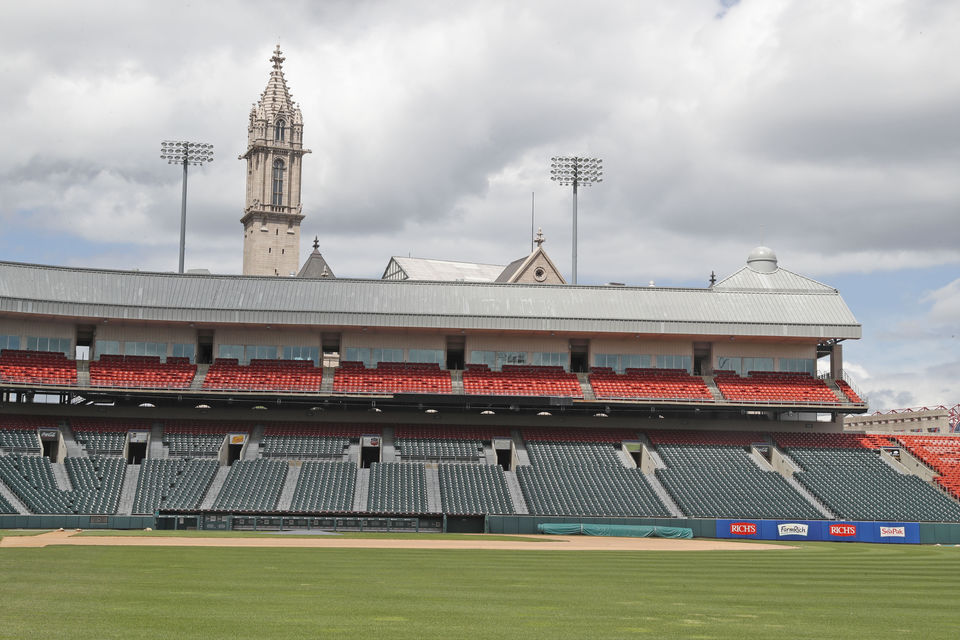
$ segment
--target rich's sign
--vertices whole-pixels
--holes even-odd
[[[730,523],[730,533],[733,535],[756,535],[758,531],[756,523],[742,522]]]
[[[831,524],[829,528],[829,533],[831,536],[842,537],[851,537],[856,535],[857,531],[856,525],[848,524]]]

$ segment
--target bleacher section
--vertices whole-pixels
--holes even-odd
[[[251,360],[249,365],[240,365],[236,359],[217,358],[206,373],[202,388],[206,390],[273,391],[304,392],[319,393],[322,380],[322,369],[317,367],[310,360]]]
[[[69,492],[73,507],[74,513],[91,514],[114,514],[117,510],[126,469],[125,461],[118,457],[97,456],[88,458],[66,458],[64,462],[74,490]]]
[[[841,518],[855,520],[929,521],[960,521],[960,505],[935,489],[916,476],[900,474],[881,460],[876,450],[864,448],[809,448],[793,447],[785,451],[804,469],[795,475],[798,481]]]
[[[517,476],[530,513],[544,515],[635,516],[669,517],[669,512],[656,495],[639,469],[624,467],[611,442],[556,442],[528,440],[526,445],[532,466],[517,466]]]
[[[248,423],[231,423],[192,421],[180,420],[182,421],[169,421],[164,425],[162,442],[168,445],[170,456],[197,457],[204,457],[217,456],[227,433],[246,433],[252,426]]]
[[[89,367],[90,385],[98,387],[149,388],[185,389],[189,387],[196,373],[196,365],[190,363],[188,358],[173,357],[167,358],[166,362],[161,362],[160,356],[140,356],[102,355],[99,360],[91,361]]]
[[[839,404],[839,399],[823,380],[803,373],[763,372],[750,372],[748,377],[741,377],[730,371],[716,371],[714,379],[717,386],[724,398],[731,401],[742,402],[758,402],[782,404],[798,403],[824,405]]]
[[[213,510],[240,512],[275,511],[288,470],[288,463],[283,461],[259,459],[257,460],[237,461],[232,465],[221,490],[213,506]]]
[[[307,423],[277,423],[266,425],[260,447],[261,456],[267,457],[301,459],[308,458],[342,458],[351,438],[357,438],[365,434],[378,434],[381,427],[365,425],[322,425]]]
[[[12,514],[17,513],[16,509],[0,494],[0,514]]]
[[[344,512],[350,510],[353,502],[357,471],[357,465],[351,462],[327,461],[305,461],[302,466],[290,508],[291,511],[310,512]]]
[[[367,502],[367,511],[377,513],[428,513],[425,471],[422,463],[393,462],[381,463],[373,462],[370,468],[369,492]]]
[[[508,514],[515,512],[503,474],[503,468],[497,465],[459,464],[439,464],[439,480],[444,513],[455,514]]]
[[[960,499],[960,437],[899,435],[895,438],[925,464],[940,474],[934,480],[956,497]]]
[[[14,454],[0,457],[0,478],[23,502],[31,512],[38,514],[110,514],[116,511],[126,466],[122,459],[106,457],[84,458],[66,458],[66,469],[74,488],[70,491],[61,491],[55,480],[49,459],[45,457]]]
[[[663,399],[704,402],[713,402],[713,396],[702,378],[688,374],[684,369],[627,369],[624,374],[617,374],[610,368],[595,367],[591,369],[589,380],[597,399]]]
[[[335,371],[333,389],[335,393],[398,393],[449,394],[453,392],[450,371],[442,370],[437,363],[395,363],[381,362],[374,368],[368,369],[360,362],[343,361]]]
[[[75,385],[77,381],[77,371],[76,362],[67,358],[62,352],[45,352],[5,349],[0,352],[0,379],[19,384]]]
[[[541,396],[583,398],[583,392],[576,374],[566,372],[561,366],[550,366],[503,365],[501,371],[491,371],[486,365],[468,364],[463,374],[464,393],[473,395]]]
[[[121,455],[126,442],[127,432],[133,430],[149,431],[151,427],[149,421],[135,420],[103,420],[75,418],[70,420],[70,425],[77,442],[90,454]]]
[[[40,441],[36,429],[29,429],[9,428],[6,424],[0,427],[0,447],[9,453],[39,453],[41,449]]]
[[[142,463],[132,514],[151,514],[158,510],[169,509],[191,510],[199,508],[218,468],[217,461],[210,459],[205,460],[177,459],[147,459]]]
[[[657,477],[683,512],[690,517],[717,518],[822,519],[820,512],[788,484],[787,480],[777,472],[763,470],[752,460],[744,446],[705,444],[658,444],[656,449],[667,467],[655,470]]]

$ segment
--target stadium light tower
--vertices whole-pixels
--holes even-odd
[[[167,160],[169,164],[181,164],[183,168],[181,221],[180,232],[179,265],[179,273],[184,274],[185,236],[187,185],[188,165],[201,165],[213,161],[213,144],[182,141],[162,141],[160,158]]]
[[[551,162],[551,179],[563,186],[573,185],[573,193],[572,216],[573,222],[572,245],[572,284],[577,284],[577,210],[578,186],[591,186],[595,183],[602,182],[603,169],[602,164],[602,159],[577,157],[552,157]]]

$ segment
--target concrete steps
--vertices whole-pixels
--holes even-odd
[[[141,469],[141,465],[127,465],[121,490],[118,507],[116,515],[131,515],[135,500],[139,477]]]
[[[442,497],[439,480],[438,464],[425,464],[425,478],[427,498],[427,508],[430,513],[442,513]]]
[[[520,466],[531,465],[528,453],[526,449],[525,443],[522,438],[519,430],[513,430],[511,432],[515,450],[515,455],[514,466]]]
[[[211,365],[209,364],[198,364],[197,367],[196,373],[189,387],[190,390],[198,390],[202,389],[205,377]]]
[[[260,444],[262,440],[264,429],[263,425],[254,425],[243,451],[243,460],[257,460],[260,456]]]
[[[659,480],[655,473],[645,473],[644,476],[655,493],[673,517],[681,518],[686,517],[682,511]]]
[[[584,400],[591,401],[596,401],[597,399],[593,389],[589,381],[589,373],[580,372],[576,374],[583,394]]]
[[[723,396],[716,384],[715,380],[713,376],[708,376],[704,375],[702,377],[705,383],[713,398],[717,402],[725,402],[726,400]]]
[[[324,393],[329,394],[333,392],[334,379],[335,373],[335,368],[331,367],[324,367],[323,370],[320,391],[320,393]]]
[[[90,388],[89,360],[76,360],[77,370],[77,386],[83,388]]]
[[[13,508],[20,514],[26,515],[31,513],[24,503],[13,492],[1,479],[0,482],[0,493]]]
[[[367,507],[367,502],[369,490],[370,474],[370,468],[365,469],[358,469],[356,480],[352,510],[356,512],[366,511]]]
[[[65,423],[60,426],[60,432],[62,436],[66,452],[66,457],[88,457],[86,450],[76,442],[74,433],[68,424]]]
[[[162,428],[158,422],[152,425],[149,445],[148,458],[161,459],[165,459],[169,457],[169,451],[162,441]]]
[[[504,476],[507,488],[512,501],[515,513],[520,514],[528,514],[529,510],[522,492],[516,473],[512,471],[504,471]]]
[[[200,506],[200,510],[211,510],[222,488],[230,469],[230,466],[221,466],[218,470],[214,477],[208,490]]]
[[[276,507],[278,511],[289,511],[291,506],[295,491],[302,468],[303,461],[299,460],[291,460],[288,464],[288,472]]]
[[[383,427],[381,437],[381,462],[394,462],[399,461],[396,452],[394,433],[394,429],[391,427]]]
[[[465,393],[463,382],[463,370],[450,370],[452,389],[451,387],[452,394],[464,395]]]
[[[73,491],[73,486],[66,469],[66,465],[62,463],[51,463],[51,469],[58,488],[62,491]]]

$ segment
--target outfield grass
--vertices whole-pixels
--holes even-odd
[[[960,628],[956,596],[960,591],[960,548],[830,543],[800,543],[795,551],[600,552],[337,549],[242,549],[216,548],[52,547],[37,549],[0,549],[0,637],[141,638],[306,638],[329,637],[430,638],[784,638],[957,638]]]
[[[173,530],[107,530],[88,529],[74,535],[96,537],[181,537],[214,538],[263,538],[278,539],[297,538],[314,539],[326,537],[328,534],[305,534],[257,532],[249,531]],[[382,539],[405,540],[476,540],[480,534],[384,532],[337,532],[328,535],[342,539]],[[534,542],[549,542],[553,540],[538,538],[489,534],[483,536],[483,540]]]
[[[22,529],[0,529],[0,540],[4,537],[23,536],[33,536],[52,531],[50,530]]]

